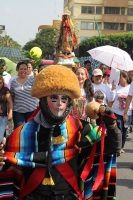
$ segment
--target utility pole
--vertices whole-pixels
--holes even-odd
[[[99,28],[98,23],[96,21],[95,16],[94,18],[95,24],[98,31],[99,36],[100,40],[100,44],[102,45],[102,39]]]

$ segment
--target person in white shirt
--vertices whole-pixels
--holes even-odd
[[[2,74],[4,81],[5,85],[6,83],[9,89],[10,89],[10,82],[11,76],[8,72],[4,71],[6,70],[6,63],[4,59],[0,59],[0,73]]]
[[[123,118],[124,122],[126,122],[128,117],[128,110],[130,106],[131,102],[132,104],[133,96],[133,81],[132,81],[130,86],[128,96],[127,95],[126,102],[124,112]],[[133,119],[132,120],[133,122]]]
[[[110,88],[107,84],[103,84],[103,75],[102,71],[98,68],[97,68],[93,70],[92,74],[93,78],[92,77],[93,81],[94,95],[94,97],[95,101],[99,103],[100,104],[106,104],[109,102],[107,101],[112,101],[114,97],[114,91],[110,89]]]
[[[28,67],[27,74],[29,76],[34,76],[33,69],[33,67],[31,63],[29,62],[27,62]]]
[[[114,112],[117,118],[118,123],[119,122],[121,130],[122,130],[122,147],[120,151],[120,154],[124,152],[123,147],[124,149],[125,141],[126,143],[127,131],[128,127],[124,126],[124,122],[123,118],[125,106],[126,104],[126,100],[129,92],[130,84],[129,85],[130,81],[129,77],[127,73],[128,72],[121,71],[120,74],[120,79],[118,87],[117,85],[116,88],[115,93],[114,100],[113,104],[112,109]],[[131,116],[132,112],[132,104],[130,104],[127,110],[127,121],[129,121],[129,117]]]

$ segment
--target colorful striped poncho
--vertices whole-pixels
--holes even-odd
[[[36,168],[37,167],[46,167],[46,166],[43,159],[41,163],[37,161],[36,155],[38,155],[39,157],[38,146],[37,135],[39,131],[40,127],[41,126],[34,121],[30,121],[24,125],[19,126],[7,140],[7,145],[5,149],[5,154],[7,158],[8,161],[14,164],[21,166]],[[74,144],[78,143],[80,140],[81,135],[80,131],[78,131],[82,125],[76,121],[72,119],[68,118],[67,121],[60,126],[61,134],[60,136],[52,138],[52,148],[51,146],[52,152],[52,165],[55,166],[63,163],[68,161],[77,155],[80,151],[75,144],[74,148]],[[96,130],[97,132],[97,126],[96,128],[95,132]],[[43,154],[43,152],[40,153]]]
[[[7,141],[7,145],[5,155],[7,156],[7,160],[14,164],[15,164],[6,170],[6,172],[0,172],[0,199],[18,199],[22,185],[21,185],[23,178],[23,171],[17,167],[17,165],[35,168],[41,168],[39,169],[45,168],[45,164],[43,159],[41,163],[34,159],[34,154],[38,153],[38,149],[37,134],[39,130],[40,126],[36,122],[32,121],[24,125],[17,128],[11,135]],[[61,137],[56,140],[53,140],[52,151],[52,166],[60,166],[64,163],[70,160],[80,153],[81,149],[77,148],[78,147],[73,145],[81,140],[81,135],[80,130],[82,126],[80,121],[71,117],[66,120],[66,122],[60,127],[61,131]],[[80,180],[80,188],[82,193],[83,199],[87,200],[98,199],[102,195],[110,196],[107,198],[113,200],[115,195],[114,196],[115,186],[115,156],[111,155],[112,156],[104,155],[105,175],[97,191],[92,191],[91,189],[96,177],[97,172],[97,168],[99,161],[99,156],[98,153],[95,157],[93,166],[90,173],[85,181]],[[80,169],[80,174],[84,168],[85,163],[87,158],[83,159]],[[95,127],[95,131],[97,131],[97,127]],[[91,126],[92,131],[94,131]]]

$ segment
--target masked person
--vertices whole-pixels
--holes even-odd
[[[115,181],[115,177],[109,176],[111,168],[113,161],[113,170],[115,163],[115,156],[110,154],[120,149],[120,131],[117,127],[115,119],[113,119],[105,106],[97,105],[100,107],[90,106],[94,108],[93,112],[97,117],[101,116],[105,122],[107,129],[104,146],[100,145],[104,148],[104,162],[99,161],[102,165],[105,162],[107,166],[106,170],[103,169],[103,176],[102,181],[99,175],[99,172],[96,176],[97,165],[91,169],[86,171],[85,167],[88,165],[88,160],[90,168],[94,162],[98,162],[98,156],[99,154],[101,159],[103,155],[99,152],[100,143],[100,138],[105,136],[97,126],[94,127],[89,123],[75,118],[69,114],[71,107],[71,100],[80,97],[80,89],[77,77],[71,70],[66,67],[58,65],[51,65],[44,69],[37,75],[32,88],[31,95],[40,99],[40,106],[34,113],[27,123],[18,127],[8,138],[4,150],[0,150],[0,164],[4,166],[0,174],[0,193],[3,197],[8,199],[29,200],[53,200],[57,199],[62,200],[82,200],[91,199],[95,196],[102,195],[106,196],[111,195],[114,197],[115,184],[106,181],[108,173],[108,180]],[[94,153],[90,151],[97,146],[97,159],[89,161],[87,158]],[[81,183],[84,183],[84,187],[79,188],[78,181],[80,174],[82,178]],[[94,190],[92,190],[93,181],[92,176],[94,180],[97,175],[98,178]],[[106,183],[106,190],[103,189]],[[0,145],[0,149],[4,146]],[[109,194],[107,188],[107,187],[109,187]]]

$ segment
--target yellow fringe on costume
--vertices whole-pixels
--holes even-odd
[[[44,178],[42,182],[42,185],[55,185],[54,181],[53,181],[52,177],[48,178]]]
[[[60,135],[56,137],[53,137],[53,144],[59,144],[64,142],[64,137]]]

